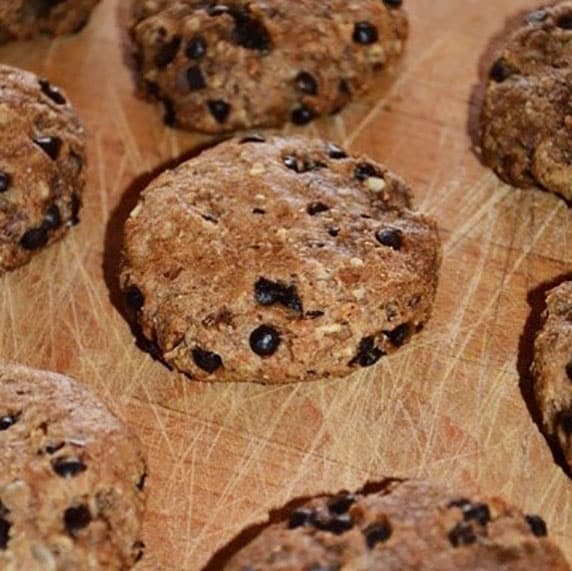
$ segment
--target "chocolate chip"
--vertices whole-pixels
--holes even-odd
[[[325,212],[329,210],[330,210],[329,206],[321,202],[313,202],[315,203],[310,203],[307,207],[307,212],[310,216],[314,216],[317,214]]]
[[[402,244],[402,234],[401,230],[393,228],[386,229],[379,230],[375,235],[377,240],[380,244],[384,246],[389,247],[397,251],[401,250]]]
[[[537,515],[532,514],[530,515],[526,515],[525,518],[533,534],[538,537],[546,537],[548,534],[547,526],[545,522],[541,517]]]
[[[488,505],[481,503],[463,507],[462,509],[464,518],[467,521],[473,520],[484,526],[490,522],[491,518],[490,510]]]
[[[333,237],[337,237],[339,235],[340,229],[339,227],[330,227],[328,231],[329,235]]]
[[[506,61],[502,57],[495,62],[491,68],[490,73],[490,78],[494,81],[498,83],[504,82],[505,80],[509,78],[512,72]]]
[[[137,551],[137,556],[136,554],[135,561],[136,563],[140,561],[141,561],[144,556],[144,554],[146,546],[144,542],[142,541],[137,541],[133,544],[132,549],[136,551]]]
[[[383,350],[375,346],[375,340],[373,336],[366,337],[361,340],[356,355],[349,364],[352,365],[358,364],[362,367],[369,367],[375,364],[385,354]]]
[[[52,204],[48,209],[44,218],[43,225],[47,230],[55,229],[61,226],[62,222],[61,214],[59,209],[56,204]]]
[[[18,422],[20,415],[20,413],[16,414],[11,414],[0,417],[0,431],[5,431],[12,427],[12,426]]]
[[[355,24],[353,35],[353,42],[363,45],[370,45],[378,41],[379,37],[377,28],[373,25],[367,22],[359,22]]]
[[[53,460],[52,463],[52,468],[56,474],[63,478],[73,478],[86,471],[87,467],[82,461],[76,458],[61,457]]]
[[[185,51],[185,55],[190,59],[200,60],[206,55],[207,49],[207,44],[205,39],[201,36],[197,35],[189,41]]]
[[[265,143],[266,141],[265,137],[256,134],[252,134],[244,137],[239,141],[240,144],[251,143]]]
[[[199,368],[211,374],[223,366],[222,358],[217,354],[213,352],[205,350],[197,346],[192,351],[192,356],[195,363]]]
[[[329,143],[327,146],[327,151],[330,158],[336,160],[344,159],[348,157],[347,153],[337,145]]]
[[[22,248],[29,251],[33,251],[41,248],[45,246],[49,239],[48,233],[47,229],[43,227],[33,228],[24,233],[20,240],[20,244]]]
[[[212,115],[218,123],[224,123],[227,119],[230,114],[231,109],[231,105],[222,100],[209,100],[208,103],[208,107]]]
[[[402,5],[403,1],[401,0],[383,0],[383,2],[387,7],[392,8],[400,8]]]
[[[12,183],[12,179],[10,175],[4,171],[0,171],[0,193],[8,191]]]
[[[9,540],[9,534],[12,524],[4,518],[0,518],[0,550],[6,550]]]
[[[368,163],[358,163],[354,170],[354,176],[357,180],[364,181],[372,177],[379,177],[380,174],[376,167]]]
[[[262,325],[257,328],[251,333],[249,341],[251,349],[259,356],[265,357],[273,355],[277,350],[281,341],[280,335],[272,326]]]
[[[292,110],[291,116],[291,120],[293,124],[300,125],[305,125],[309,123],[316,118],[316,114],[314,110],[304,105]]]
[[[458,547],[466,545],[470,545],[476,542],[477,538],[471,524],[466,522],[461,522],[457,524],[449,534],[449,541],[454,547]]]
[[[353,494],[344,493],[334,497],[329,500],[327,504],[329,510],[333,513],[340,515],[348,512],[349,508],[356,502],[357,497]]]
[[[175,109],[173,104],[171,100],[167,98],[160,98],[163,105],[164,110],[163,119],[164,124],[168,126],[172,127],[176,126],[177,120]]]
[[[236,11],[231,14],[235,20],[235,27],[233,33],[233,39],[236,44],[247,49],[267,53],[271,50],[272,45],[271,36],[263,23],[242,12]]]
[[[314,76],[307,72],[301,71],[296,77],[296,84],[299,90],[303,93],[310,95],[318,95],[318,83]]]
[[[288,529],[294,529],[311,523],[313,518],[314,512],[307,508],[298,508],[291,513],[289,518],[288,525]]]
[[[160,69],[164,68],[172,62],[176,56],[180,48],[181,44],[181,36],[174,36],[171,40],[167,42],[162,44],[159,49],[155,56],[154,61],[155,65]]]
[[[263,209],[259,208],[255,208],[251,210],[253,214],[262,215],[266,214],[266,211]]]
[[[76,225],[80,223],[79,217],[79,213],[81,206],[81,200],[79,196],[75,193],[71,195],[70,204],[70,216],[69,223],[72,225]]]
[[[269,280],[265,278],[259,278],[255,284],[255,298],[257,302],[264,306],[269,306],[277,303],[295,311],[301,313],[303,310],[301,301],[299,297],[295,285],[288,286],[283,283]]]
[[[140,491],[144,491],[146,480],[148,476],[148,475],[145,471],[140,477],[137,483],[136,484],[137,489]]]
[[[558,18],[557,22],[557,26],[565,30],[572,30],[572,14],[564,14]]]
[[[64,514],[64,521],[65,527],[69,535],[73,537],[78,532],[88,526],[92,522],[92,518],[88,505],[82,504],[76,507],[67,508]]]
[[[52,455],[59,451],[60,450],[65,446],[65,442],[62,441],[54,444],[50,444],[46,445],[45,450],[46,454]]]
[[[199,66],[196,65],[191,67],[187,71],[187,80],[190,90],[195,91],[204,89],[208,86],[201,70]]]
[[[66,104],[66,99],[58,89],[51,85],[49,81],[40,78],[39,83],[41,89],[44,94],[58,105],[62,105]]]
[[[340,535],[348,531],[354,527],[354,522],[348,514],[343,514],[331,516],[329,513],[326,517],[320,514],[314,514],[312,521],[313,526],[322,531],[326,531],[338,535]]]
[[[541,10],[536,10],[530,13],[526,16],[525,21],[530,24],[539,23],[543,22],[547,19],[548,15],[547,11],[540,9]]]
[[[125,290],[124,295],[126,301],[129,306],[138,312],[144,305],[145,299],[143,294],[139,288],[135,285],[131,285]]]
[[[372,549],[379,543],[385,542],[391,537],[392,529],[388,521],[383,522],[378,522],[371,524],[364,529],[363,532],[368,548]]]
[[[62,146],[62,141],[59,137],[43,136],[33,138],[33,142],[43,150],[51,159],[55,161],[58,157]]]
[[[394,347],[400,347],[404,344],[408,337],[410,332],[410,328],[408,322],[400,325],[391,331],[385,332],[384,333]]]

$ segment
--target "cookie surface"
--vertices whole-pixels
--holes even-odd
[[[364,91],[379,72],[390,66],[402,52],[408,31],[408,22],[399,0],[264,0],[230,0],[222,2],[194,0],[135,0],[129,29],[141,88],[147,95],[165,103],[165,122],[185,128],[213,133],[257,126],[277,126],[290,121],[303,125],[318,116],[337,112],[356,94]]]
[[[535,350],[533,368],[535,393],[539,407],[542,413],[545,429],[561,449],[568,464],[572,470],[572,282],[565,282],[547,294],[547,308],[544,315],[545,322],[535,341]]]
[[[61,238],[77,222],[85,180],[85,137],[82,125],[64,93],[44,79],[27,72],[6,66],[0,66],[0,121],[4,138],[0,153],[0,272],[11,270],[28,262],[33,254]]]
[[[0,44],[8,41],[29,39],[42,34],[52,35],[60,35],[78,32],[87,22],[94,7],[98,4],[99,0],[3,0],[0,4]]]
[[[464,494],[457,495],[423,482],[393,480],[378,486],[376,491],[314,498],[291,512],[286,520],[270,524],[219,569],[226,571],[330,571],[345,569],[359,571],[524,571],[540,569],[546,571],[569,571],[569,567],[559,549],[546,538],[546,525],[539,516],[524,514],[497,498],[482,498]]]
[[[363,157],[350,157],[341,149],[324,141],[301,138],[261,138],[257,136],[228,141],[165,173],[149,185],[125,225],[121,286],[146,338],[153,341],[165,361],[195,379],[277,383],[346,375],[362,367],[370,366],[405,343],[429,318],[435,293],[440,262],[440,244],[434,221],[412,211],[409,188],[386,168]]]
[[[0,370],[0,526],[0,568],[4,571],[43,571],[128,570],[142,554],[141,522],[144,506],[146,467],[138,442],[121,422],[94,397],[78,384],[67,377],[14,365],[1,365]]]
[[[520,187],[539,185],[572,201],[572,145],[570,134],[572,123],[572,1],[565,1],[530,13],[521,28],[514,33],[492,66],[481,117],[481,142],[484,160],[505,182]]]

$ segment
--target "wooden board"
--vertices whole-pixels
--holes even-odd
[[[27,267],[2,278],[0,297],[0,353],[3,357],[76,376],[102,397],[138,432],[149,452],[151,472],[145,538],[149,551],[139,570],[199,570],[219,547],[245,527],[297,495],[357,487],[367,479],[393,475],[480,486],[486,492],[502,494],[526,510],[545,514],[555,539],[572,560],[572,486],[538,432],[525,401],[532,337],[547,284],[572,269],[572,213],[561,200],[542,192],[512,190],[481,166],[472,152],[467,122],[476,105],[479,61],[507,17],[534,4],[526,0],[496,0],[493,7],[473,0],[409,0],[413,35],[398,80],[336,117],[309,127],[307,134],[322,134],[355,151],[365,151],[403,175],[414,188],[418,206],[439,219],[444,245],[444,261],[434,317],[424,333],[406,348],[378,366],[340,381],[278,387],[195,385],[157,363],[135,346],[129,328],[116,308],[117,288],[115,277],[121,223],[153,170],[188,152],[207,139],[164,129],[158,109],[134,98],[129,72],[123,66],[116,21],[117,0],[103,0],[88,28],[76,37],[10,45],[0,49],[0,61],[40,72],[66,89],[89,128],[89,183],[81,224],[64,242],[50,249]]]

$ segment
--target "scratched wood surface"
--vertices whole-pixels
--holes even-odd
[[[148,451],[151,472],[145,534],[148,551],[138,570],[200,570],[215,551],[246,526],[263,519],[267,511],[299,495],[358,487],[367,479],[393,475],[480,486],[485,492],[501,494],[525,509],[545,514],[555,539],[572,559],[572,485],[551,453],[532,418],[527,373],[532,340],[546,287],[572,270],[572,213],[562,201],[545,193],[510,189],[480,165],[472,150],[468,127],[479,97],[478,76],[482,57],[508,17],[533,5],[527,0],[496,0],[493,7],[476,0],[409,0],[412,38],[397,80],[338,116],[307,128],[307,134],[322,134],[355,151],[365,151],[403,175],[414,188],[418,207],[439,219],[444,245],[444,260],[434,316],[426,331],[407,347],[378,366],[340,381],[278,387],[197,385],[159,365],[135,346],[129,327],[117,308],[116,271],[120,226],[151,171],[191,151],[207,139],[163,128],[158,109],[134,97],[129,73],[123,65],[116,20],[117,0],[103,0],[89,26],[77,37],[9,45],[0,49],[0,61],[36,71],[66,89],[89,130],[89,179],[81,225],[63,242],[40,256],[27,267],[3,277],[0,292],[0,354],[5,358],[70,374],[98,393],[140,436]]]

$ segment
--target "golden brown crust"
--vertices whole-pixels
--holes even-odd
[[[276,137],[258,142],[234,140],[221,144],[156,179],[145,191],[125,226],[122,286],[134,306],[145,336],[156,344],[167,362],[198,380],[245,381],[279,383],[347,375],[361,366],[371,366],[383,355],[394,351],[418,331],[430,316],[440,264],[440,244],[434,220],[410,210],[410,192],[403,182],[386,168],[364,157],[350,157],[321,140]],[[256,342],[262,327],[269,335],[266,340],[276,350],[264,356]],[[279,342],[265,328],[270,327],[279,337]]]
[[[141,85],[148,95],[166,103],[166,122],[190,129],[215,133],[248,127],[281,125],[290,120],[302,124],[319,115],[326,115],[342,108],[353,95],[366,90],[375,75],[392,64],[402,52],[408,32],[407,17],[397,3],[378,0],[233,0],[222,2],[195,0],[134,0],[130,32],[137,58]]]
[[[14,365],[1,365],[0,370],[0,526],[0,568],[4,571],[43,571],[128,570],[141,554],[141,523],[144,506],[145,460],[138,441],[99,401],[74,381],[67,377]]]
[[[291,513],[288,520],[271,524],[222,566],[221,571],[331,571],[344,569],[360,571],[528,571],[535,569],[546,571],[571,571],[559,549],[544,537],[545,523],[537,516],[527,516],[498,498],[484,498],[469,494],[457,494],[421,481],[389,481],[374,493],[341,494],[337,496],[316,497]]]

